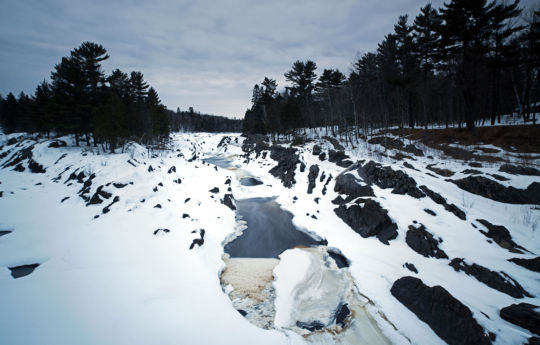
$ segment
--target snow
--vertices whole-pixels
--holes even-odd
[[[335,215],[332,200],[338,195],[333,191],[335,178],[343,169],[327,161],[322,162],[310,152],[315,142],[325,149],[333,146],[311,134],[316,141],[299,148],[300,158],[307,166],[305,173],[296,170],[296,184],[289,190],[268,172],[276,162],[259,158],[245,162],[240,148],[243,138],[236,134],[226,134],[232,138],[227,150],[217,147],[224,134],[173,134],[169,150],[153,151],[133,143],[122,153],[108,154],[91,147],[75,148],[72,138],[63,137],[68,147],[50,149],[46,139],[27,140],[15,145],[6,145],[8,139],[25,134],[0,135],[0,153],[12,150],[0,163],[6,162],[16,150],[34,144],[34,159],[48,170],[44,175],[0,169],[0,230],[14,230],[0,238],[0,338],[1,344],[269,344],[333,342],[335,338],[305,338],[290,330],[297,320],[305,320],[308,315],[327,320],[333,307],[345,294],[346,285],[332,285],[348,276],[360,296],[367,316],[393,344],[444,344],[436,334],[389,293],[393,282],[404,275],[418,276],[428,286],[441,285],[469,308],[483,328],[498,335],[495,344],[523,343],[530,333],[501,319],[498,314],[502,307],[522,302],[540,305],[540,297],[516,299],[492,289],[448,265],[449,261],[423,257],[410,249],[405,242],[405,233],[414,220],[425,225],[429,232],[443,240],[440,246],[451,259],[459,257],[497,271],[505,271],[534,296],[540,296],[538,274],[507,261],[511,257],[531,258],[540,253],[539,227],[540,211],[529,205],[504,204],[465,192],[443,178],[428,176],[426,166],[433,163],[456,172],[455,178],[465,177],[460,172],[469,167],[460,161],[444,159],[440,151],[420,147],[436,158],[419,157],[415,160],[405,160],[421,171],[404,168],[402,163],[382,156],[380,147],[361,144],[357,148],[346,147],[351,160],[372,159],[405,172],[466,212],[468,220],[462,221],[428,198],[416,199],[373,186],[376,199],[398,226],[398,237],[387,246],[373,238],[362,238]],[[226,178],[232,178],[231,188],[235,198],[274,197],[281,207],[294,215],[293,222],[298,228],[327,239],[329,247],[338,248],[352,264],[343,273],[321,265],[321,257],[308,250],[296,249],[285,251],[275,269],[276,311],[275,323],[279,330],[264,330],[251,323],[235,309],[229,295],[234,293],[233,283],[223,291],[219,276],[226,266],[223,256],[223,245],[245,228],[236,222],[235,213],[220,202],[227,190]],[[97,174],[91,185],[90,197],[101,184],[104,190],[120,198],[106,215],[101,211],[113,198],[99,205],[85,206],[85,201],[76,194],[83,185],[74,181],[64,183],[73,171]],[[486,239],[478,230],[485,228],[475,220],[482,219],[508,228],[514,241],[531,252],[521,255],[511,253]],[[511,179],[503,185],[524,188],[540,177],[518,176],[498,172],[499,162],[476,168],[486,174],[496,173]],[[317,181],[312,195],[307,193],[309,167],[317,163],[323,173],[334,176],[325,195],[321,194],[324,182]],[[13,280],[7,267],[40,263],[32,274]],[[200,158],[216,156],[229,159],[236,168],[224,169],[202,162]],[[256,186],[241,186],[239,178],[252,175],[264,183]],[[198,229],[205,229],[204,245],[188,250],[193,239],[200,238]],[[406,262],[413,263],[420,273],[415,274],[402,266]],[[153,231],[165,227],[171,231],[154,237]],[[128,183],[123,189],[115,188],[110,182]],[[436,211],[436,218],[424,212],[424,207]],[[200,159],[188,163],[195,149]],[[215,186],[221,191],[217,194],[207,192]],[[167,173],[171,166],[176,166],[176,172]],[[509,157],[511,152],[494,153]],[[58,182],[51,181],[64,171]],[[242,283],[250,283],[246,274]]]

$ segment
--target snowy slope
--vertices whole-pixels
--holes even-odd
[[[300,159],[307,167],[303,173],[297,165],[293,188],[287,188],[268,172],[277,162],[252,155],[247,161],[241,149],[242,137],[231,134],[229,144],[219,145],[224,135],[206,134],[174,134],[168,150],[150,152],[134,143],[126,153],[104,154],[93,148],[78,148],[66,137],[67,147],[48,148],[50,141],[43,139],[20,139],[21,133],[0,137],[1,155],[0,166],[6,164],[17,151],[33,144],[32,159],[46,168],[46,173],[30,173],[27,160],[22,161],[23,172],[14,171],[12,166],[0,169],[0,231],[13,231],[0,237],[0,343],[4,344],[234,344],[281,344],[328,340],[303,338],[288,329],[264,330],[253,325],[232,307],[231,301],[220,285],[219,275],[224,266],[222,245],[238,232],[234,212],[222,203],[230,177],[232,193],[236,199],[277,196],[276,202],[294,215],[293,222],[299,228],[325,238],[329,247],[338,248],[351,262],[348,270],[360,294],[370,301],[366,307],[386,337],[396,344],[445,344],[431,328],[391,295],[390,288],[398,278],[408,275],[416,276],[429,286],[440,285],[471,309],[474,317],[485,330],[496,334],[495,344],[519,344],[525,342],[531,332],[500,319],[499,312],[502,307],[522,302],[540,305],[539,274],[507,261],[513,257],[534,258],[540,251],[539,229],[540,212],[529,205],[505,204],[466,192],[425,167],[433,163],[456,172],[454,179],[465,177],[460,172],[469,167],[462,162],[442,158],[440,152],[423,147],[426,153],[437,158],[418,157],[409,161],[418,171],[404,167],[402,162],[382,156],[382,147],[362,145],[345,150],[352,160],[375,160],[396,170],[403,170],[418,183],[442,195],[466,213],[466,220],[461,220],[427,197],[418,199],[373,186],[376,200],[398,226],[396,238],[386,245],[374,237],[362,238],[336,215],[334,181],[345,169],[312,154],[314,143],[326,150],[334,147],[321,138],[298,149]],[[448,265],[452,258],[465,258],[467,263],[476,263],[495,271],[503,271],[515,279],[533,296],[517,299],[493,289]],[[423,224],[429,232],[444,240],[439,246],[450,259],[427,258],[412,250],[405,241],[406,231],[411,224]],[[532,253],[514,254],[489,241],[478,229],[486,228],[475,220],[481,218],[510,229],[513,240]],[[508,178],[504,185],[525,188],[540,177],[514,175],[498,172],[498,163],[476,168],[486,174],[497,173]],[[318,177],[312,194],[307,193],[309,167],[316,163],[327,176],[334,176],[323,195],[324,184]],[[215,167],[200,160],[215,156],[226,157],[241,169],[234,171]],[[40,263],[32,274],[14,280],[8,267]],[[89,205],[79,194],[93,173],[88,190],[82,197],[90,198],[101,188],[109,198],[101,197],[102,203]],[[240,176],[256,176],[263,184],[251,187],[239,185]],[[203,245],[189,249],[195,239],[201,238],[201,229],[205,229]],[[85,177],[67,181],[71,174],[83,171]],[[403,266],[405,262],[415,264],[418,275]],[[287,310],[287,302],[280,302],[280,310]],[[103,209],[118,197],[105,214]],[[436,216],[425,213],[426,208],[435,212]],[[278,301],[287,301],[287,296],[278,296]],[[119,189],[111,183],[127,184]],[[208,192],[215,187],[220,188],[218,193]],[[8,139],[19,138],[9,146]]]

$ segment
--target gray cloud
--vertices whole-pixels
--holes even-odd
[[[242,0],[184,1],[109,1],[105,0],[83,1],[60,0],[42,1],[31,0],[19,1],[8,0],[3,2],[0,18],[0,93],[5,94],[11,91],[32,93],[38,82],[48,77],[54,65],[72,49],[87,40],[101,43],[107,48],[111,57],[103,66],[107,72],[117,67],[125,71],[140,70],[151,85],[157,89],[164,103],[171,109],[193,107],[203,112],[240,117],[250,104],[252,86],[268,75],[284,87],[283,73],[287,71],[295,60],[313,59],[321,69],[330,67],[348,71],[357,54],[376,49],[377,43],[392,30],[398,16],[406,13],[413,18],[427,1],[419,0],[339,0],[254,1]],[[432,1],[435,7],[441,7],[443,0]],[[526,7],[532,5],[533,0],[522,2]]]

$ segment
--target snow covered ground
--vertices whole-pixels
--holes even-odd
[[[220,274],[226,266],[223,246],[245,228],[237,224],[234,211],[225,204],[225,195],[231,192],[235,199],[274,197],[283,209],[292,213],[295,227],[326,239],[329,247],[337,248],[350,262],[347,272],[360,296],[366,299],[365,309],[386,337],[395,344],[445,344],[437,334],[392,295],[390,290],[395,280],[407,275],[418,277],[428,286],[440,285],[470,309],[474,317],[484,330],[496,334],[494,344],[522,344],[531,336],[530,332],[501,319],[498,312],[505,306],[522,302],[540,305],[540,275],[506,260],[513,258],[535,258],[540,252],[540,211],[532,205],[518,205],[499,202],[467,192],[425,167],[430,164],[456,172],[452,180],[469,176],[461,172],[469,167],[465,162],[442,158],[441,152],[418,145],[426,156],[397,161],[381,154],[383,147],[362,145],[345,148],[350,160],[374,160],[394,169],[404,171],[418,183],[438,193],[465,212],[467,220],[461,220],[428,197],[418,199],[372,185],[376,199],[397,226],[397,238],[386,245],[374,237],[363,238],[336,215],[334,181],[346,169],[312,154],[315,143],[326,152],[335,147],[326,140],[318,139],[298,148],[299,159],[307,166],[303,173],[297,165],[294,185],[288,189],[269,171],[277,162],[253,154],[246,161],[241,148],[244,138],[234,134],[204,134],[173,134],[169,150],[151,151],[133,143],[125,153],[110,154],[98,153],[96,148],[74,147],[71,139],[66,137],[67,147],[49,148],[50,140],[22,138],[22,134],[1,135],[0,141],[0,235],[0,253],[0,344],[244,344],[329,343],[333,337],[303,337],[287,328],[293,304],[299,302],[290,294],[309,279],[308,263],[314,261],[302,248],[286,252],[274,270],[276,293],[276,329],[265,330],[252,324],[235,309],[220,281]],[[449,266],[452,258],[461,258],[498,272],[503,271],[516,280],[532,297],[515,298],[487,286],[476,279]],[[450,259],[425,257],[412,250],[405,241],[407,229],[414,224],[423,224],[430,233],[444,240],[438,245]],[[483,219],[509,229],[514,242],[530,253],[517,254],[500,247],[478,230],[488,230],[476,219]],[[514,175],[498,171],[500,163],[489,163],[475,168],[485,175],[497,174],[509,179],[500,184],[522,188],[540,180],[538,176]],[[14,279],[9,268],[31,264],[40,264],[31,274]],[[237,169],[218,168],[201,160],[210,157],[228,158]],[[316,163],[320,169],[312,194],[307,193],[309,168]],[[22,173],[18,163],[8,166],[16,152],[31,146],[32,157],[21,159]],[[251,175],[264,183],[254,186],[241,185],[240,178]],[[46,172],[30,173],[32,162],[40,163]],[[299,273],[289,279],[286,272],[295,264]],[[415,264],[418,274],[407,270],[405,263]],[[334,176],[326,187],[319,176]],[[411,163],[415,169],[404,167],[403,162]],[[432,210],[436,217],[423,210]]]

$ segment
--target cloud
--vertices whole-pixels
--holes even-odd
[[[193,107],[202,112],[241,117],[250,105],[252,87],[266,76],[276,79],[283,86],[283,75],[295,60],[313,59],[320,68],[337,68],[347,72],[358,53],[374,50],[378,42],[391,31],[399,15],[407,13],[413,18],[427,1],[415,0],[349,0],[333,1],[327,0],[265,1],[234,0],[194,1],[117,1],[99,0],[89,1],[57,0],[45,1],[29,0],[23,1],[7,0],[0,15],[1,44],[0,59],[0,93],[23,90],[31,93],[39,81],[49,76],[53,66],[83,41],[93,41],[105,45],[111,57],[104,65],[107,72],[117,67],[127,72],[134,70],[142,71],[149,83],[157,89],[163,102],[171,109]],[[434,6],[441,6],[443,0],[433,1]]]

